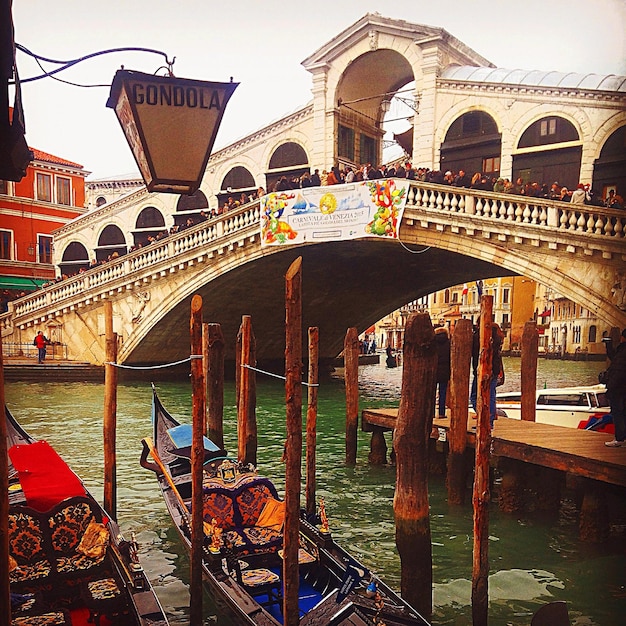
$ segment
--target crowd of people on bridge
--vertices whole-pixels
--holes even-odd
[[[273,186],[272,191],[287,191],[292,189],[332,185],[384,178],[404,178],[417,181],[501,193],[506,193],[544,199],[614,208],[624,208],[624,199],[614,190],[610,190],[605,200],[587,183],[579,183],[575,189],[571,190],[557,181],[550,183],[534,181],[526,181],[520,176],[513,183],[510,179],[481,172],[475,172],[472,176],[463,170],[453,171],[432,170],[426,167],[415,168],[409,161],[395,165],[373,166],[369,163],[356,167],[336,165],[320,174],[319,169],[315,169],[312,175],[306,172],[299,176],[288,177],[283,175]]]

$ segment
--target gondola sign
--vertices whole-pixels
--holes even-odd
[[[129,70],[117,70],[106,106],[114,109],[148,190],[169,193],[192,194],[199,188],[227,103],[238,84],[233,82],[223,83],[183,79],[170,76],[157,76]]]

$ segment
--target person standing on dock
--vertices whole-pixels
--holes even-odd
[[[435,341],[437,352],[437,360],[436,383],[438,390],[438,417],[443,418],[445,416],[447,388],[450,379],[451,371],[450,342],[448,329],[444,326],[435,327]]]
[[[37,334],[33,342],[33,344],[37,347],[38,351],[38,363],[41,364],[44,362],[46,355],[46,346],[50,343],[41,330]]]
[[[610,338],[604,338],[607,355],[610,360],[610,365],[607,371],[606,388],[611,410],[610,412],[614,423],[615,436],[613,440],[605,442],[606,447],[626,447],[626,332],[625,328],[621,333],[619,344],[615,347]]]

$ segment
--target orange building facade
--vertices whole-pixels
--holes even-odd
[[[55,279],[55,267],[53,263],[53,238],[51,233],[74,218],[85,213],[85,178],[88,174],[81,165],[36,149],[31,148],[34,158],[21,181],[17,182],[0,180],[0,288],[4,300],[12,299],[21,293],[35,290],[43,284]]]

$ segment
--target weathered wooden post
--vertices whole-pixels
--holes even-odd
[[[347,330],[344,342],[344,377],[346,393],[346,465],[355,465],[357,456],[357,437],[358,415],[358,378],[359,348],[358,333],[356,327],[351,327]]]
[[[393,504],[396,528],[396,543],[401,561],[401,596],[429,621],[432,611],[432,554],[429,515],[428,486],[428,443],[435,405],[435,383],[437,356],[432,324],[427,313],[414,313],[407,319],[404,338],[404,357],[401,396],[394,437],[394,447],[396,455],[396,487]]]
[[[2,345],[0,340],[0,408],[2,415],[0,421],[0,623],[11,624],[10,586],[9,581],[9,553],[8,520],[9,511],[8,490],[9,481],[8,476],[7,431],[5,412],[5,392]]]
[[[298,257],[291,265],[286,274],[286,340],[285,355],[286,431],[285,508],[283,566],[283,579],[284,589],[283,606],[284,626],[297,626],[299,622],[298,594],[299,586],[299,566],[298,562],[299,542],[302,439],[302,275],[301,267],[302,258]]]
[[[460,319],[456,323],[451,342],[451,377],[449,391],[450,396],[451,416],[449,435],[449,448],[447,476],[448,503],[460,505],[465,503],[465,488],[467,473],[467,466],[465,457],[467,438],[470,374],[473,330],[471,320],[467,319]]]
[[[257,434],[256,411],[256,373],[252,368],[256,366],[255,341],[250,315],[243,315],[241,324],[237,338],[237,375],[239,383],[237,387],[238,460],[242,462],[257,465]]]
[[[521,419],[527,421],[535,421],[536,417],[536,390],[538,347],[538,333],[535,321],[529,321],[524,324],[522,337],[521,354],[521,370],[520,374],[521,390]]]
[[[471,597],[473,626],[488,626],[488,580],[489,566],[488,555],[490,484],[489,478],[491,433],[490,422],[490,390],[492,374],[492,324],[493,296],[482,296],[480,315],[480,346],[477,388],[477,427],[475,449],[475,473],[473,491],[473,556],[472,589]]]
[[[202,297],[194,294],[191,304],[190,330],[191,344],[192,430],[191,470],[192,474],[192,510],[191,531],[192,537],[190,575],[190,624],[202,624],[202,567],[204,534],[203,527],[203,495],[202,490],[204,457],[205,413],[205,405],[203,367],[202,361],[199,357],[202,353]]]
[[[309,327],[308,332],[308,358],[309,362],[308,375],[308,396],[306,422],[306,482],[305,486],[306,504],[305,504],[307,516],[313,516],[316,511],[316,436],[317,406],[319,371],[319,327]]]
[[[203,325],[203,359],[205,384],[206,388],[208,436],[219,448],[224,449],[223,417],[224,399],[224,355],[225,343],[220,324],[211,323]]]
[[[112,304],[111,300],[105,300],[104,305],[105,339],[105,376],[104,399],[103,432],[104,466],[104,479],[103,500],[104,508],[113,518],[117,519],[116,463],[116,418],[117,396],[117,369],[115,365],[117,358],[117,335],[113,330],[113,319]]]

